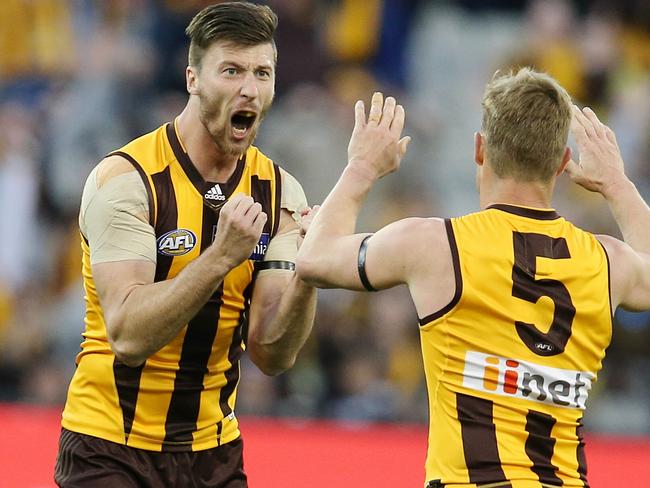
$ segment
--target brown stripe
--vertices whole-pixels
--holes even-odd
[[[554,210],[549,209],[549,210],[527,208],[504,204],[493,204],[485,208],[488,209],[495,209],[520,216],[538,220],[555,220],[560,218],[560,215]]]
[[[149,222],[153,227],[155,223],[156,210],[151,186],[146,173],[139,163],[129,154],[125,152],[121,151],[116,151],[111,153],[106,157],[116,155],[122,157],[127,160],[132,164],[139,174],[145,186],[147,193],[148,198],[149,214]]]
[[[179,368],[176,374],[174,386],[165,424],[166,436],[162,447],[163,451],[186,450],[188,445],[191,445],[199,413],[201,394],[203,390],[204,378],[208,371],[208,364],[218,327],[219,316],[222,297],[223,283],[214,294],[188,324],[179,361]],[[211,244],[213,229],[217,222],[217,215],[204,207],[202,218],[201,253]]]
[[[261,180],[258,175],[251,175],[251,195],[256,203],[260,203],[262,210],[266,213],[268,217],[271,217],[272,206],[271,195],[271,182],[268,180]],[[272,219],[268,218],[263,230],[263,232],[268,233],[270,236],[275,224]]]
[[[275,177],[275,197],[274,204],[273,225],[271,233],[271,237],[275,236],[278,230],[281,211],[282,187],[282,180],[279,166],[274,163],[273,166]]]
[[[122,411],[124,428],[125,442],[126,444],[132,428],[135,412],[141,376],[144,368],[144,363],[138,367],[132,368],[125,365],[115,358],[113,364],[113,372],[120,406]]]
[[[495,429],[493,421],[493,402],[488,400],[458,393],[456,397],[458,418],[460,422],[465,461],[471,483],[496,483],[508,481],[503,472],[499,455]]]
[[[556,420],[551,416],[544,413],[530,410],[527,416],[527,421],[525,429],[529,433],[525,446],[526,453],[533,463],[531,470],[538,476],[540,482],[555,485],[562,486],[562,481],[556,474],[557,468],[552,463],[552,459],[555,443],[555,439],[551,437],[551,432]]]
[[[248,321],[250,302],[254,285],[254,280],[252,280],[243,292],[244,304],[244,310],[240,313],[240,317],[238,325],[234,331],[228,354],[228,360],[231,365],[225,374],[226,384],[221,390],[219,404],[224,417],[226,417],[233,412],[228,402],[232,396],[238,384],[240,376],[239,361],[243,353],[243,344],[248,332]]]
[[[156,194],[158,204],[155,231],[157,239],[164,234],[177,228],[178,212],[177,204],[169,166],[167,166],[162,172],[154,174],[151,177]],[[170,256],[158,253],[155,277],[155,283],[166,279],[172,264],[173,256]]]
[[[423,326],[441,317],[455,307],[461,298],[463,287],[462,276],[461,272],[459,254],[452,223],[450,219],[445,219],[445,226],[452,256],[452,261],[454,270],[455,282],[455,293],[451,301],[443,308],[423,318],[419,319],[419,324]]]
[[[585,444],[583,434],[583,427],[582,418],[578,420],[578,424],[576,428],[576,434],[578,441],[578,445],[576,451],[576,456],[578,464],[578,471],[580,478],[583,482],[585,487],[590,488],[587,479],[587,464],[585,452]]]
[[[196,168],[191,161],[188,154],[184,151],[176,133],[173,121],[166,125],[166,134],[173,152],[180,165],[198,192],[202,194],[204,193],[204,180]]]
[[[217,423],[216,434],[217,442],[217,446],[220,446],[221,444],[221,438],[223,427],[223,420],[222,420]]]

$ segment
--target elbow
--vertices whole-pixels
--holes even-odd
[[[109,341],[111,349],[117,360],[128,367],[134,368],[143,364],[147,358],[147,353],[133,341],[128,340],[120,336],[120,334],[109,334]]]
[[[250,357],[252,361],[262,373],[268,376],[277,376],[292,368],[295,363],[295,357],[285,355],[265,353],[264,351],[260,351],[259,348],[249,348]]]
[[[320,276],[317,262],[304,255],[299,253],[297,258],[295,271],[298,278],[308,285],[316,287],[320,284],[319,277]]]
[[[117,360],[121,363],[132,368],[138,367],[146,361],[147,357],[143,354],[127,344],[123,344],[119,342],[111,342],[111,348]]]

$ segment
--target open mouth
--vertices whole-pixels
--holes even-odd
[[[239,139],[244,138],[247,134],[254,123],[256,118],[256,113],[248,111],[238,111],[233,114],[231,118],[231,124],[233,128],[233,132],[235,137]]]

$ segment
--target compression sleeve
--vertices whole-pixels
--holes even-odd
[[[155,233],[147,218],[149,211],[147,193],[143,182],[136,170],[121,173],[114,176],[98,185],[98,166],[92,171],[87,180],[83,192],[79,223],[81,231],[89,243],[91,264],[106,262],[130,260],[146,260],[156,263],[156,255],[157,251]]]
[[[275,236],[271,240],[264,257],[264,262],[260,267],[260,274],[264,274],[276,272],[293,271],[298,249],[297,244],[300,233],[300,229],[296,228]],[[300,212],[307,207],[307,200],[303,189],[299,182],[289,173],[281,169],[282,181],[282,193],[281,208],[290,212],[294,220],[299,223],[301,218]],[[264,266],[270,266],[268,269]]]

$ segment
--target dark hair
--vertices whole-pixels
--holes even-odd
[[[273,38],[278,22],[276,14],[268,6],[258,5],[247,2],[234,2],[219,3],[205,8],[196,14],[186,29],[186,35],[190,38],[189,57],[189,65],[200,67],[204,53],[214,42],[226,41],[245,46],[255,46],[261,44],[271,43],[276,52],[275,42]]]

